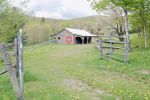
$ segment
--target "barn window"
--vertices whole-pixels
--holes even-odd
[[[57,38],[60,39],[60,37]]]

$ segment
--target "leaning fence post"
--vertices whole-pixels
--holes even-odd
[[[15,67],[16,77],[19,78],[19,69],[18,56],[18,40],[19,39],[15,38]]]
[[[23,96],[18,83],[15,73],[13,69],[12,62],[10,58],[10,56],[6,47],[5,44],[0,44],[0,47],[3,58],[7,69],[7,71],[9,75],[12,85],[18,100],[24,100]]]
[[[99,38],[100,46],[100,55],[101,59],[103,54],[102,53],[102,44],[101,37]]]

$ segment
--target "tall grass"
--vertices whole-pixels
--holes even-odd
[[[130,42],[131,46],[136,47],[134,46],[141,48],[145,47],[145,39],[144,35],[138,36],[138,34],[136,32],[135,34],[131,34],[130,37]],[[148,46],[150,46],[150,42],[149,39],[150,41],[150,36],[148,34],[147,37],[147,42]]]

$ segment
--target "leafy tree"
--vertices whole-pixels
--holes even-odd
[[[53,34],[52,28],[47,24],[46,23],[42,24],[41,24],[38,22],[35,22],[31,23],[26,24],[26,26],[25,26],[24,30],[26,33],[25,37],[26,36],[28,36],[27,40],[28,44],[32,44],[33,45],[38,43],[47,41],[48,40],[48,36]]]
[[[69,23],[67,21],[63,21],[62,23],[61,21],[61,26],[59,27],[64,28],[69,28]]]
[[[146,27],[149,21],[150,13],[150,0],[136,0],[134,1],[136,2],[131,5],[135,7],[130,10],[134,13],[133,14],[134,19],[136,17],[138,24],[136,25],[141,26],[145,29],[143,29],[144,31],[145,45],[146,48],[147,46],[147,40]]]
[[[123,11],[123,9],[119,7],[116,7],[114,4],[110,3],[110,5],[106,8],[108,9],[104,11],[104,15],[105,14],[109,17],[102,20],[103,22],[103,26],[109,30],[112,30],[113,33],[115,29],[115,33],[119,34],[117,35],[119,36],[123,36],[123,35],[125,31],[124,24],[124,19],[122,15]],[[124,39],[123,37],[119,37],[119,39],[122,43]]]
[[[29,20],[29,16],[30,16],[28,12],[23,10],[21,9],[23,8],[15,7],[14,6],[10,0],[3,0],[2,4],[1,2],[0,5],[0,36],[1,34],[0,42],[13,42],[15,37],[17,37],[17,36],[19,29],[23,28],[23,27],[27,22]],[[25,6],[25,5],[28,1],[27,2],[25,1],[21,3],[22,7]]]
[[[111,1],[114,5],[115,3],[115,6],[122,7],[124,11],[125,17],[125,26],[126,30],[127,42],[128,51],[131,51],[132,50],[130,46],[129,36],[128,21],[127,11],[131,11],[130,10],[132,6],[129,6],[134,3],[134,0],[89,0],[87,1],[92,1],[91,5],[93,9],[97,11],[99,13],[102,11],[107,9],[107,7],[110,3]]]

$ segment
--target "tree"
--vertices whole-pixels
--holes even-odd
[[[122,13],[123,13],[123,9],[119,7],[116,7],[113,3],[109,3],[111,4],[106,8],[108,9],[104,11],[104,15],[105,14],[109,17],[102,20],[103,22],[103,26],[106,26],[104,27],[109,29],[107,30],[112,30],[113,31],[114,29],[116,34],[117,32],[118,36],[123,36],[124,32],[125,32],[124,23],[124,19]],[[119,39],[122,43],[124,40],[124,38],[123,37],[119,37]]]
[[[122,7],[124,11],[125,17],[125,26],[126,30],[127,44],[128,51],[131,51],[132,50],[130,46],[129,36],[128,21],[127,11],[131,9],[131,6],[130,5],[134,3],[134,0],[99,0],[95,1],[97,0],[92,0],[93,1],[91,4],[92,8],[98,12],[99,13],[102,11],[107,9],[107,7],[110,3],[111,1],[114,5],[115,3],[115,6]],[[88,0],[88,1],[92,1],[90,0]]]
[[[43,16],[41,20],[42,23],[45,22],[45,18]]]
[[[67,21],[63,21],[62,23],[61,21],[61,26],[59,27],[64,28],[69,28],[69,23]]]
[[[47,41],[48,40],[48,36],[53,34],[52,28],[46,23],[42,24],[41,24],[37,22],[34,22],[26,24],[26,26],[25,26],[24,30],[26,33],[26,35],[24,35],[29,37],[27,38],[28,44],[32,44],[33,45],[38,43]]]
[[[134,4],[131,5],[135,7],[131,10],[133,13],[133,17],[135,17],[139,20],[137,20],[139,25],[144,27],[144,33],[145,43],[145,47],[147,47],[147,38],[146,34],[147,36],[146,31],[146,27],[148,23],[150,15],[149,16],[150,12],[150,0],[136,0]]]
[[[2,38],[0,38],[0,42],[5,42],[3,43],[9,42],[13,42],[15,37],[17,37],[18,32],[21,27],[22,29],[27,22],[28,22],[30,14],[26,11],[24,11],[21,7],[25,6],[28,1],[21,2],[21,5],[23,6],[19,7],[14,7],[16,6],[12,4],[11,0],[3,0],[3,2],[0,2],[0,34]]]

